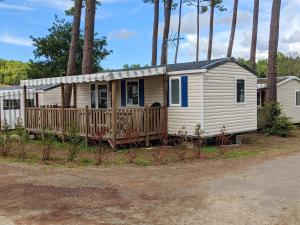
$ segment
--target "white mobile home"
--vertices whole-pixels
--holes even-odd
[[[294,76],[286,76],[282,77],[278,77],[277,80],[277,99],[280,104],[281,104],[283,111],[283,113],[287,116],[291,118],[292,122],[296,123],[300,123],[300,80],[298,77]],[[259,78],[257,86],[258,90],[257,101],[258,107],[263,107],[265,102],[266,97],[267,83],[267,79],[265,78]]]
[[[22,81],[21,85],[31,86],[44,84],[49,85],[61,85],[62,92],[65,84],[74,84],[73,100],[76,110],[86,110],[84,114],[88,123],[86,128],[81,128],[82,135],[92,139],[103,127],[108,129],[107,139],[124,140],[129,129],[137,132],[140,139],[145,139],[165,134],[172,135],[177,133],[184,126],[190,136],[194,135],[196,124],[201,124],[206,136],[213,136],[218,134],[222,126],[226,127],[228,133],[232,134],[253,131],[257,129],[257,120],[256,89],[257,79],[255,74],[247,67],[242,65],[232,58],[226,58],[207,61],[185,63],[129,70],[108,71],[94,74],[52,78]],[[48,124],[49,127],[55,127],[59,133],[64,133],[63,128],[57,128],[57,124]],[[39,127],[34,127],[28,120],[28,130],[37,131]],[[83,112],[75,121],[84,120]],[[66,120],[70,121],[69,116],[64,115],[62,121]],[[28,119],[33,120],[35,116],[34,112]],[[55,104],[61,105],[62,99]],[[30,116],[32,112],[28,108]],[[45,123],[51,123],[50,119]]]
[[[18,119],[24,120],[24,103],[23,86],[5,86],[0,88],[0,120],[2,125],[5,120],[8,124],[10,129],[14,129],[16,123]],[[27,92],[27,107],[37,107],[40,105],[55,105],[55,102],[57,102],[57,97],[54,93],[60,93],[60,89],[59,86],[47,85],[40,85],[42,86],[28,87]]]

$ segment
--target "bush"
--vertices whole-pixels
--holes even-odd
[[[102,143],[101,142],[98,146],[97,144],[96,151],[96,165],[101,165],[104,161],[108,160],[111,153],[111,151],[109,147]]]
[[[43,147],[42,154],[42,161],[46,161],[51,159],[50,158],[51,150],[52,150],[55,139],[56,139],[54,134],[53,132],[44,130],[42,136],[41,140],[42,140]]]
[[[15,126],[16,130],[16,132],[18,139],[19,147],[19,151],[18,155],[19,159],[24,160],[26,157],[26,153],[25,148],[27,141],[28,143],[29,138],[25,128],[24,129],[23,121],[19,118],[18,118]]]
[[[195,136],[197,137],[193,138],[193,145],[195,152],[196,150],[195,156],[196,158],[200,158],[201,157],[201,153],[204,143],[204,133],[206,133],[202,130],[201,125],[202,124],[197,124],[195,127]]]
[[[158,147],[154,149],[152,153],[153,159],[154,159],[154,163],[157,165],[161,165],[163,163],[163,159],[164,159],[166,155],[166,151],[162,148],[160,147]]]
[[[294,128],[291,121],[288,117],[283,114],[281,105],[279,103],[275,102],[270,102],[266,104],[265,108],[261,109],[258,116],[258,128],[269,135],[274,135],[283,137],[287,137],[291,135],[291,132]]]
[[[79,132],[78,127],[76,123],[71,123],[68,128],[68,132],[67,137],[70,143],[69,144],[68,151],[69,149],[68,160],[70,162],[72,162],[76,158],[78,154],[80,149],[81,139],[79,135]]]
[[[9,125],[6,119],[2,122],[1,127],[1,131],[2,129],[1,136],[1,156],[6,157],[7,157],[10,151],[11,147],[11,134]]]

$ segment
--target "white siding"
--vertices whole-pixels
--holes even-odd
[[[42,92],[39,92],[38,95],[39,104],[40,106],[45,105],[56,105],[61,106],[61,86],[57,86],[59,87],[51,88]],[[73,103],[73,92],[72,94],[71,101],[71,106]]]
[[[201,95],[202,91],[201,92],[202,82],[202,74],[192,74],[188,76],[188,107],[174,106],[168,107],[168,134],[172,135],[176,134],[184,126],[189,135],[194,135],[195,127],[198,123],[202,124],[202,99]]]
[[[257,83],[257,78],[251,73],[235,63],[230,62],[210,70],[204,74],[204,130],[207,136],[212,136],[220,133],[220,127],[225,126],[228,133],[236,133],[249,131],[257,129],[257,91],[256,87]],[[246,103],[236,103],[235,88],[237,78],[244,78],[246,87]]]
[[[300,106],[296,107],[296,91],[300,91],[300,82],[295,80],[292,80],[282,85],[278,86],[278,102],[282,105],[284,114],[289,117],[290,117],[293,122],[296,123],[300,123]]]

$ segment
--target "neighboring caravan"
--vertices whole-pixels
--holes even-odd
[[[14,129],[16,123],[18,119],[24,120],[24,103],[23,86],[4,86],[0,88],[0,119],[2,126],[4,121],[6,121],[10,129]],[[28,87],[27,92],[27,107],[33,107],[41,105],[56,105],[57,100],[60,96],[60,86],[48,85],[39,85],[41,86]]]
[[[298,77],[294,76],[286,76],[282,77],[278,77],[277,80],[277,99],[278,101],[281,105],[283,109],[284,114],[289,117],[290,117],[293,122],[296,123],[300,123],[300,80]],[[266,99],[267,82],[267,78],[259,78],[257,86],[258,90],[257,99],[257,103],[258,107],[264,107]]]
[[[44,121],[49,129],[53,129],[58,133],[64,135],[66,124],[75,121],[80,124],[80,134],[87,138],[101,137],[112,141],[112,145],[128,142],[128,133],[134,132],[137,140],[146,141],[167,135],[174,135],[184,126],[190,136],[194,135],[196,125],[200,124],[207,137],[219,134],[221,127],[225,126],[228,133],[234,134],[255,131],[257,127],[257,118],[256,91],[257,77],[247,66],[242,65],[232,58],[188,63],[182,63],[165,66],[150,67],[128,70],[109,71],[94,74],[21,81],[21,85],[33,86],[38,85],[60,85],[63,92],[65,83],[73,84],[73,105],[76,109],[67,109],[63,108],[59,111],[51,112],[51,109],[46,109],[49,117],[54,116]],[[27,108],[27,129],[33,132],[40,132],[40,120],[36,120],[40,112],[33,108]],[[62,99],[57,100],[56,104],[61,105]],[[105,129],[106,134],[102,135]]]

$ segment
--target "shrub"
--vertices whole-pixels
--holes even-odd
[[[7,120],[6,119],[2,122],[1,127],[1,131],[2,129],[1,136],[1,156],[6,157],[7,157],[10,151],[11,147],[11,136],[10,127]]]
[[[161,165],[163,162],[164,157],[165,159],[166,152],[163,148],[159,147],[158,147],[154,149],[152,153],[152,155],[154,159],[154,163],[157,165]]]
[[[291,135],[291,132],[294,128],[290,119],[283,114],[281,105],[279,103],[275,102],[270,102],[266,104],[266,106],[259,112],[258,121],[258,128],[269,135],[274,135],[283,137],[287,137]]]
[[[180,160],[185,160],[186,158],[187,151],[187,147],[188,143],[187,144],[188,139],[187,135],[187,131],[185,127],[182,127],[175,136],[171,139],[171,143],[175,146],[175,153],[179,159]]]
[[[99,144],[101,145],[97,145],[96,150],[96,165],[100,165],[105,161],[109,159],[109,155],[111,154],[111,151],[109,147],[108,147],[104,144]]]
[[[23,124],[23,121],[19,118],[18,117],[16,124],[15,123],[16,132],[18,139],[19,147],[19,151],[18,155],[19,159],[24,160],[26,157],[26,152],[25,148],[29,138],[25,128]]]
[[[134,161],[137,157],[137,150],[135,149],[129,149],[126,153],[127,159],[129,163],[133,163]]]
[[[202,130],[201,125],[202,124],[197,124],[195,127],[195,136],[196,136],[193,140],[193,145],[196,152],[195,156],[196,158],[200,158],[201,157],[201,153],[204,142],[204,138],[203,136],[205,132]]]
[[[68,152],[69,150],[68,157],[68,161],[71,162],[76,158],[78,154],[80,149],[81,139],[79,135],[79,132],[78,127],[76,123],[70,123],[70,124],[68,128],[67,137],[70,143],[69,142]]]
[[[55,136],[53,132],[49,131],[48,131],[44,129],[41,140],[42,140],[43,147],[42,154],[42,161],[46,161],[51,159],[50,158],[51,150],[52,150],[55,139]]]
[[[216,139],[218,147],[220,147],[220,152],[223,156],[225,154],[226,150],[224,147],[225,145],[229,145],[231,143],[231,139],[230,135],[228,135],[227,131],[225,126],[224,126],[220,128],[220,132],[217,136]]]

